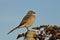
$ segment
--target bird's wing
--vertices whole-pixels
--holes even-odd
[[[19,28],[20,28],[20,26],[26,23],[28,19],[30,16],[28,15],[26,15],[22,20],[20,24],[20,25],[19,25],[13,29],[7,34],[9,34],[13,31]]]
[[[29,19],[30,15],[26,15],[22,20],[19,26],[23,25],[23,24],[27,23],[28,19]]]

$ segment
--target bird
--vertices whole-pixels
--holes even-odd
[[[22,20],[20,24],[9,32],[7,33],[9,34],[15,30],[17,29],[24,28],[25,27],[28,31],[28,27],[29,27],[34,23],[35,19],[35,14],[37,14],[33,11],[31,10],[27,12],[27,13]]]

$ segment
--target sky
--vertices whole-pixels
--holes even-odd
[[[19,29],[13,32],[8,35],[7,34],[9,31],[19,25],[21,21],[26,14],[29,10],[33,10],[36,14],[36,18],[34,23],[31,27],[31,28],[34,27],[39,26],[44,24],[47,25],[55,25],[60,26],[60,0],[0,0],[0,40],[16,40],[16,38],[18,35],[19,34],[23,33],[27,31],[26,28]],[[23,40],[23,38],[20,38],[20,40]],[[30,28],[29,27],[29,29],[30,29]]]

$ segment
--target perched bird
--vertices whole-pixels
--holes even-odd
[[[29,11],[28,12],[24,18],[22,20],[20,24],[9,32],[8,33],[8,34],[17,29],[26,27],[28,31],[28,27],[29,27],[34,23],[35,17],[35,12],[31,10]]]

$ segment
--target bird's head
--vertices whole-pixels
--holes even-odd
[[[29,11],[28,11],[27,15],[35,15],[35,12],[31,10]]]

